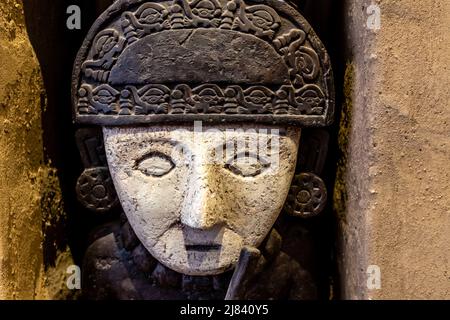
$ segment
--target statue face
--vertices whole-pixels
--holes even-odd
[[[244,245],[258,247],[272,228],[285,202],[295,170],[300,136],[300,128],[259,127],[236,124],[198,128],[191,126],[157,126],[126,128],[104,128],[105,145],[110,171],[121,203],[130,223],[141,242],[155,258],[168,267],[180,273],[191,275],[217,275],[234,267]]]

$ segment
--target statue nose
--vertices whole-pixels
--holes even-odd
[[[214,174],[209,169],[207,165],[202,165],[193,169],[190,176],[188,193],[184,203],[181,215],[181,222],[185,225],[195,229],[199,229],[204,230],[213,228],[224,221],[219,209],[220,205],[219,204],[220,200],[216,192],[214,191],[215,187]]]

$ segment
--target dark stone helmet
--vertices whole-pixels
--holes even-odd
[[[198,120],[210,122],[245,122],[303,126],[326,126],[332,121],[334,110],[334,91],[331,64],[325,49],[312,29],[298,11],[285,2],[276,0],[193,0],[153,1],[131,0],[118,0],[99,18],[90,31],[77,57],[73,75],[73,110],[75,123],[113,126]]]

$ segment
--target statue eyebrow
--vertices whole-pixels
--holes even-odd
[[[257,131],[253,132],[245,131],[241,132],[245,135],[239,137],[235,136],[229,137],[225,136],[223,145],[225,146],[229,143],[232,143],[236,145],[239,145],[240,139],[245,140],[245,142],[246,146],[249,142],[249,139],[253,137],[258,143],[259,145],[259,142],[267,141],[271,141],[274,137],[287,137],[287,130],[283,128],[281,129],[276,129],[279,130],[277,133],[273,133],[273,129],[269,130],[268,131],[266,136],[257,136],[250,134],[253,133],[259,134],[261,133]]]
[[[272,154],[272,141],[273,137],[268,136],[264,140],[259,138],[256,142],[250,143],[247,140],[244,145],[244,143],[237,143],[236,137],[228,139],[225,143],[219,144],[213,149],[214,155],[220,154],[224,157],[231,156],[235,156],[239,154],[251,154],[255,153],[259,157],[264,157]],[[265,154],[260,153],[264,152]]]
[[[118,140],[119,143],[131,143],[141,145],[158,144],[168,144],[174,147],[180,144],[180,142],[176,140],[168,138],[154,138],[143,140],[138,139],[141,137],[143,137],[138,134],[136,136]]]
[[[168,144],[174,147],[180,144],[180,142],[169,138],[170,139],[161,138],[157,138],[155,139],[151,139],[148,141],[145,142],[150,144],[152,143],[159,144]]]

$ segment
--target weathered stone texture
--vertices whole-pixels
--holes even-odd
[[[43,245],[46,222],[50,225],[55,218],[50,215],[60,213],[60,203],[56,204],[57,208],[51,208],[55,204],[54,199],[59,198],[59,183],[44,163],[41,122],[42,107],[45,99],[39,66],[26,32],[21,1],[5,0],[0,7],[0,299],[27,299],[55,297],[64,283],[64,273],[56,272],[44,268]],[[70,253],[67,260],[61,256],[58,260],[63,263],[70,262]],[[49,201],[48,188],[51,188],[52,195]],[[53,286],[53,281],[50,277],[58,283]]]
[[[367,16],[365,10],[373,1],[350,1],[346,9],[348,23],[346,28],[354,70],[354,78],[352,100],[352,118],[350,122],[346,182],[348,198],[345,215],[341,218],[342,236],[342,251],[341,266],[344,299],[448,299],[450,295],[450,257],[449,253],[450,233],[450,160],[450,75],[449,71],[450,63],[450,4],[447,0],[403,1],[386,0],[381,2],[381,30],[375,31],[365,28]],[[369,265],[378,265],[381,269],[381,290],[369,290],[366,285],[367,279],[366,270]]]

